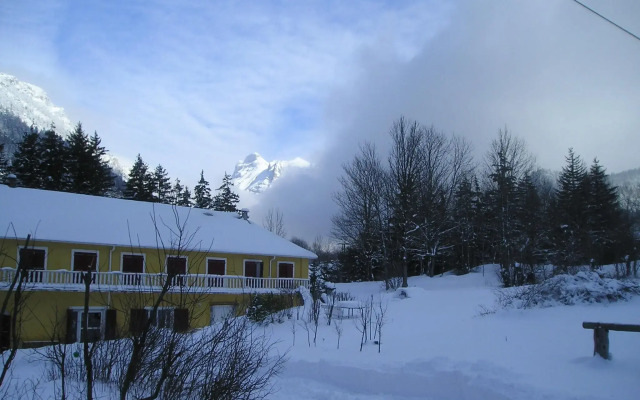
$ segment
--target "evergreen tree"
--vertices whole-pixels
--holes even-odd
[[[454,205],[451,216],[456,223],[455,227],[452,231],[453,241],[454,245],[451,252],[451,261],[456,272],[460,274],[469,272],[471,268],[477,265],[481,262],[481,258],[479,240],[479,232],[481,227],[479,223],[481,209],[479,185],[475,177],[470,178],[465,175],[459,184],[455,192]]]
[[[5,145],[4,144],[0,144],[0,183],[4,182],[5,178],[9,173],[9,167],[6,155],[4,149]]]
[[[18,146],[13,158],[13,171],[22,186],[30,188],[42,188],[42,172],[40,168],[42,161],[39,142],[40,138],[37,129],[31,128],[30,132],[24,134],[21,141]]]
[[[140,154],[138,154],[136,160],[129,173],[128,179],[126,183],[125,191],[124,195],[126,199],[129,199],[141,201],[152,201],[153,197],[152,193],[152,175],[149,173],[147,164],[142,159]]]
[[[91,163],[89,179],[89,194],[104,196],[114,185],[114,178],[112,170],[108,163],[104,158],[107,152],[105,147],[101,146],[101,140],[96,131],[90,138],[88,148],[87,150],[90,156],[90,163]]]
[[[70,133],[67,138],[66,166],[67,178],[67,190],[74,193],[97,195],[105,195],[109,189],[113,187],[114,181],[111,169],[108,164],[103,158],[106,154],[106,149],[100,145],[101,140],[95,131],[91,138],[85,133],[79,121],[73,132]]]
[[[168,175],[167,171],[159,164],[155,169],[153,175],[152,184],[153,182],[153,197],[154,201],[166,204],[170,204],[171,202],[172,189]]]
[[[42,175],[42,189],[62,191],[66,189],[66,168],[67,166],[65,162],[66,150],[64,139],[55,133],[53,125],[52,128],[44,132],[39,141],[39,150],[41,157],[41,164],[40,168]]]
[[[77,193],[87,194],[91,192],[90,184],[92,172],[90,169],[92,166],[89,138],[87,134],[83,131],[82,125],[79,121],[73,132],[70,133],[67,138],[67,146],[66,169],[68,173],[67,184],[67,188],[70,192]]]
[[[183,196],[183,194],[185,187],[181,185],[179,178],[176,178],[175,182],[172,188],[170,196],[170,203],[176,205],[182,205],[180,204],[179,204]]]
[[[553,232],[554,254],[552,261],[565,272],[568,267],[582,264],[587,261],[587,255],[586,214],[587,210],[588,184],[586,168],[579,156],[574,153],[573,149],[569,149],[569,153],[565,158],[566,164],[563,168],[557,182],[557,187],[555,207],[553,211]]]
[[[518,254],[518,246],[521,234],[516,216],[517,206],[517,186],[519,181],[531,171],[533,163],[525,148],[524,142],[513,137],[506,131],[500,131],[498,138],[493,141],[491,150],[488,156],[490,187],[488,191],[492,218],[490,222],[492,232],[494,249],[497,254],[497,259],[501,267],[500,273],[504,285],[508,287],[518,283],[518,272],[516,265]]]
[[[546,227],[542,202],[536,186],[531,175],[527,174],[518,182],[515,215],[517,222],[519,234],[518,245],[518,259],[520,263],[520,269],[517,273],[516,284],[522,284],[526,282],[531,283],[535,283],[535,267],[545,261],[542,256]]]
[[[181,197],[179,197],[177,201],[177,205],[182,206],[188,207],[192,207],[193,205],[191,198],[191,193],[188,187],[189,186],[185,186],[183,191],[182,192]]]
[[[194,194],[193,198],[195,207],[205,209],[211,209],[213,204],[211,196],[211,191],[209,186],[209,182],[204,178],[203,170],[202,169],[200,179],[194,189]]]
[[[589,252],[590,258],[597,264],[603,264],[615,261],[614,247],[614,243],[616,235],[616,230],[621,221],[621,210],[618,201],[617,189],[609,184],[604,168],[600,165],[597,159],[595,159],[590,169],[588,176],[588,195],[586,207],[586,217],[587,232],[589,239]]]
[[[214,210],[218,211],[222,211],[237,212],[238,210],[236,206],[239,201],[239,196],[232,192],[232,188],[233,184],[231,181],[231,176],[225,172],[222,185],[216,190],[220,192],[214,197],[212,205]]]

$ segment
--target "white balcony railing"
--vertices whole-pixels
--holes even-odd
[[[187,274],[171,277],[170,292],[187,292],[236,293],[260,291],[276,291],[288,289],[295,289],[301,286],[309,287],[309,279],[285,278],[259,278],[225,275],[214,275]],[[167,278],[167,274],[137,273],[109,272],[92,272],[91,277],[91,291],[145,291],[152,292],[161,290]],[[57,270],[26,270],[23,280],[23,287],[28,290],[84,291],[84,285],[82,276],[85,272],[79,271]],[[0,289],[5,289],[12,283],[17,269],[5,267],[0,269]]]

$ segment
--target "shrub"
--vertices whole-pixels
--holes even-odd
[[[277,322],[284,322],[285,318],[287,314],[286,310],[292,306],[292,300],[285,294],[278,294],[268,293],[266,294],[257,294],[252,297],[246,314],[248,319],[253,322],[261,324],[267,324]]]

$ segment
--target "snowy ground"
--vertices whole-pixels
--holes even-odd
[[[336,331],[331,327],[321,326],[316,347],[307,347],[306,332],[298,328],[294,347],[290,323],[273,326],[273,333],[282,340],[282,350],[291,347],[287,367],[277,383],[279,391],[270,398],[279,400],[292,399],[552,399],[640,399],[640,333],[610,332],[610,342],[613,359],[608,361],[593,356],[592,331],[581,327],[583,320],[640,324],[640,298],[621,303],[571,306],[524,310],[503,310],[481,317],[481,306],[494,307],[494,290],[498,285],[495,272],[488,268],[483,276],[482,271],[461,277],[449,276],[432,278],[418,277],[409,280],[411,298],[400,299],[393,294],[383,293],[379,283],[366,283],[338,285],[338,291],[348,291],[361,299],[372,295],[388,304],[387,322],[383,329],[382,353],[377,353],[377,346],[371,344],[359,351],[360,335],[352,320],[343,320],[344,333],[338,351]]]
[[[418,277],[410,279],[409,298],[399,298],[396,293],[385,293],[379,283],[338,284],[336,289],[364,300],[372,296],[387,305],[386,322],[383,328],[381,354],[375,344],[369,342],[360,353],[360,335],[355,326],[356,318],[340,320],[343,331],[338,350],[336,329],[323,323],[319,328],[317,345],[308,346],[306,331],[298,324],[295,330],[295,346],[292,321],[267,326],[263,329],[279,341],[279,350],[288,352],[289,359],[283,372],[274,383],[277,390],[269,398],[274,400],[303,399],[438,399],[443,400],[558,399],[640,399],[640,333],[610,332],[610,348],[614,359],[607,361],[593,356],[592,331],[581,328],[582,321],[595,321],[640,324],[640,296],[629,301],[609,304],[588,304],[524,310],[501,310],[481,316],[483,310],[495,308],[494,290],[498,287],[495,271],[488,266],[484,273],[480,270],[462,277],[450,276],[432,278]],[[37,379],[44,380],[46,373],[43,364],[30,362],[29,351],[23,351],[16,360],[14,378],[24,386]],[[41,383],[39,387],[40,398],[54,398],[52,387]]]

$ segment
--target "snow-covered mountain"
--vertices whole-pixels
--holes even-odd
[[[245,159],[238,162],[235,167],[232,177],[234,185],[239,189],[256,193],[261,193],[265,191],[279,178],[287,171],[302,168],[310,168],[310,163],[299,157],[292,160],[284,161],[279,160],[268,162],[256,152],[248,155]]]
[[[41,130],[49,129],[52,123],[55,125],[57,133],[63,136],[74,128],[70,120],[66,115],[63,108],[53,104],[44,90],[37,86],[21,81],[15,77],[4,73],[0,73],[0,113],[16,117],[28,127],[34,126]]]

